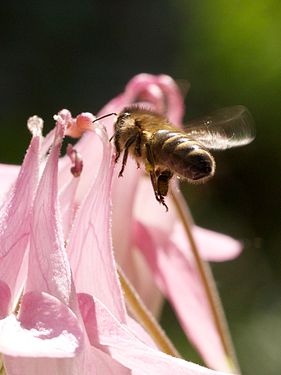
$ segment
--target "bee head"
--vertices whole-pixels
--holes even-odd
[[[135,126],[135,121],[133,117],[132,118],[131,113],[126,110],[123,110],[123,111],[119,113],[114,126],[115,127],[115,131],[117,130],[121,130],[125,129],[134,128]]]

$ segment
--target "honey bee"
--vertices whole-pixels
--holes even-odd
[[[216,165],[214,158],[209,150],[221,150],[250,143],[254,138],[254,121],[249,111],[243,106],[236,106],[224,108],[198,120],[191,121],[185,130],[181,130],[174,125],[164,116],[155,112],[136,106],[132,106],[123,109],[117,116],[114,126],[114,133],[110,140],[114,141],[116,153],[115,162],[119,160],[121,153],[123,152],[122,164],[119,177],[123,175],[129,153],[134,158],[139,168],[141,161],[144,165],[146,172],[149,173],[156,200],[168,209],[164,199],[168,195],[169,183],[173,175],[193,183],[207,182],[214,174]]]

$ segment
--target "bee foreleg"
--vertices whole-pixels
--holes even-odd
[[[124,148],[124,152],[123,156],[122,165],[121,169],[118,175],[118,177],[122,177],[123,175],[124,170],[127,162],[128,155],[130,146],[135,142],[138,135],[135,135],[130,138],[129,138],[125,144]],[[119,155],[118,156],[119,158]]]
[[[117,162],[120,156],[121,152],[121,148],[119,140],[120,138],[120,132],[116,131],[109,140],[110,143],[112,139],[114,139],[115,153],[116,151],[115,159],[115,163]]]

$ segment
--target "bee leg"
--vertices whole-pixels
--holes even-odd
[[[173,173],[169,170],[163,170],[159,175],[157,179],[157,188],[160,196],[165,196],[168,194],[169,184],[170,179],[173,177]]]
[[[130,138],[129,138],[125,144],[124,148],[124,152],[123,156],[122,165],[121,169],[118,175],[118,177],[122,177],[123,175],[124,170],[126,165],[129,151],[130,146],[136,141],[136,135],[135,135]],[[118,156],[119,158],[119,155]]]
[[[155,163],[153,155],[150,144],[148,143],[146,143],[146,163],[145,168],[146,166],[146,171],[150,174],[151,180],[154,190],[155,192],[156,190],[157,184],[157,180],[155,170]]]
[[[136,157],[139,158],[141,157],[141,134],[139,133],[138,132],[138,136],[136,140],[136,143],[134,152]],[[138,169],[140,168],[140,164],[138,160],[135,162],[137,163],[137,167]]]
[[[156,177],[155,172],[150,172],[150,176],[151,180],[155,195],[156,200],[166,208],[166,211],[168,211],[168,207],[165,202],[164,197],[165,196],[161,194],[159,190],[158,178]]]
[[[168,211],[168,208],[166,204],[165,203],[164,197],[168,194],[169,182],[173,175],[172,171],[166,170],[162,172],[161,172],[157,179],[157,193],[159,198],[159,202],[165,206],[166,207],[166,211]]]
[[[120,138],[120,132],[116,131],[113,135],[109,140],[109,142],[113,139],[114,139],[114,143],[116,155],[115,158],[115,163],[117,162],[120,156],[121,152],[121,148],[119,140]]]
[[[161,175],[160,173],[160,176],[156,176],[155,168],[155,164],[150,144],[148,142],[146,145],[146,154],[147,164],[146,169],[149,171],[150,175],[151,181],[155,195],[156,200],[160,203],[165,206],[167,212],[168,208],[164,200],[164,195],[167,195],[161,193],[162,181],[160,178],[160,185],[159,182],[159,178]],[[160,191],[159,189],[160,186]]]
[[[154,170],[150,172],[150,177],[152,185],[155,195],[156,200],[162,204],[161,199],[158,192],[157,183],[157,178]]]
[[[168,212],[168,207],[165,202],[164,197],[160,195],[158,200],[160,204],[161,203],[166,209],[166,212]]]
[[[141,135],[139,132],[136,140],[135,150],[135,154],[137,157],[141,157]]]

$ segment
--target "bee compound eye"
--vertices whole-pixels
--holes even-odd
[[[130,113],[129,112],[125,112],[121,114],[120,117],[122,120],[124,119],[128,119],[126,118],[130,117]]]
[[[121,125],[123,125],[130,116],[130,113],[126,112],[122,113],[122,111],[118,116],[117,120],[116,122]]]

